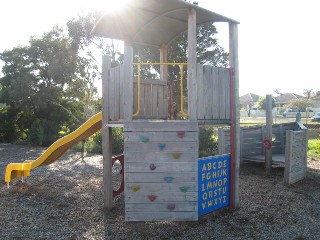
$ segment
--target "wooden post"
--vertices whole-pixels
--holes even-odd
[[[113,205],[113,197],[112,176],[112,153],[111,132],[111,128],[108,127],[109,111],[108,101],[109,95],[108,87],[109,75],[109,71],[111,67],[111,61],[110,57],[105,55],[102,60],[102,110],[103,108],[102,115],[102,140],[103,162],[103,178],[104,208],[109,211]]]
[[[272,143],[272,96],[270,95],[266,95],[266,136]],[[270,174],[272,166],[272,148],[269,149],[265,148],[266,153],[266,157],[265,162],[266,160],[265,166],[266,170],[266,174]]]
[[[124,50],[124,81],[123,98],[124,120],[128,121],[132,120],[133,108],[133,50],[131,46],[125,45]]]
[[[197,99],[197,92],[196,69],[197,56],[196,49],[197,45],[196,32],[196,10],[193,8],[189,8],[188,13],[188,51],[187,49],[188,55],[188,76],[187,80],[188,96],[188,110],[189,120],[192,121],[198,120],[197,119],[196,103]]]
[[[234,108],[231,109],[233,116],[232,123],[233,139],[230,139],[232,142],[233,149],[231,149],[232,154],[231,165],[231,175],[232,179],[231,188],[232,189],[231,196],[231,200],[230,209],[237,209],[240,205],[240,144],[240,114],[239,91],[239,80],[238,57],[238,29],[237,24],[233,23],[229,23],[229,42],[230,66],[232,74],[232,78],[233,86],[232,90],[233,96],[233,104]]]
[[[160,62],[163,63],[167,63],[168,61],[168,46],[164,44],[163,43],[160,47]],[[167,82],[168,78],[168,65],[160,65],[160,80],[163,81]]]

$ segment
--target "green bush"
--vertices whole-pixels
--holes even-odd
[[[85,145],[85,151],[91,153],[103,154],[102,153],[102,133],[103,132],[99,131],[93,135],[87,139],[86,138]],[[115,154],[122,154],[124,149],[123,140],[124,142],[123,132],[123,128],[112,128],[112,153]],[[80,152],[82,149],[82,143],[80,142],[73,147],[74,150]]]
[[[12,143],[19,139],[20,135],[22,134],[19,130],[16,124],[17,119],[17,115],[15,110],[8,106],[6,106],[0,108],[0,142],[8,142]]]
[[[213,127],[200,127],[199,130],[199,157],[213,156],[218,154],[218,142],[217,129]]]
[[[28,132],[28,142],[33,146],[42,146],[47,147],[49,146],[60,137],[58,133],[59,131],[59,126],[56,122],[48,120],[44,120],[36,119],[32,124]]]
[[[44,129],[40,120],[38,119],[36,119],[31,126],[31,127],[28,133],[28,142],[33,146],[42,146],[45,137],[44,134]]]

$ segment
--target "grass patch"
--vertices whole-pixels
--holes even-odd
[[[310,157],[320,157],[320,139],[311,139],[309,140],[308,141],[308,149],[307,156]]]

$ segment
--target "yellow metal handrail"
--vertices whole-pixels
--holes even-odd
[[[137,98],[137,111],[133,114],[131,115],[134,117],[139,115],[140,111],[140,87],[141,83],[140,74],[141,65],[171,65],[173,66],[178,65],[180,70],[180,110],[181,114],[187,117],[189,113],[185,113],[184,110],[184,105],[183,86],[183,66],[188,64],[186,63],[169,63],[151,62],[142,62],[140,63],[133,63],[133,65],[137,65],[138,76],[138,80],[137,85],[138,83],[137,90],[138,91]]]

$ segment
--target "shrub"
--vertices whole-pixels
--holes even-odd
[[[217,129],[213,127],[200,127],[199,130],[199,155],[200,157],[213,156],[218,154],[218,142]]]

